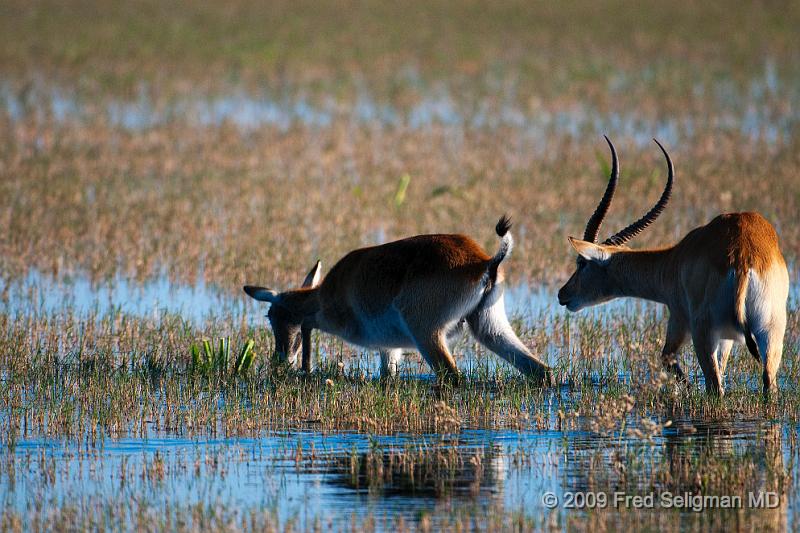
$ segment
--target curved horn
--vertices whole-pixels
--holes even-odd
[[[615,149],[608,137],[604,136],[610,148],[612,157],[612,167],[607,187],[603,196],[595,211],[587,223],[584,234],[583,240],[594,243],[596,241],[600,226],[610,207],[614,195],[619,173],[619,168],[617,156]]]
[[[640,233],[654,222],[663,211],[670,199],[674,175],[674,167],[669,155],[665,149],[658,140],[653,139],[662,151],[666,159],[668,167],[668,174],[666,186],[658,202],[643,217],[606,240],[603,244],[608,245],[622,245]]]

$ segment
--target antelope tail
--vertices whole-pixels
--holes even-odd
[[[750,353],[761,363],[761,359],[757,345],[750,329],[747,318],[746,305],[746,300],[749,277],[749,269],[744,269],[736,274],[735,310],[737,323],[742,327],[746,345]]]
[[[490,259],[488,267],[489,280],[493,283],[496,281],[498,267],[505,258],[511,251],[513,247],[513,237],[509,231],[512,225],[510,218],[506,215],[502,215],[495,228],[497,234],[501,239],[500,247],[497,253]]]

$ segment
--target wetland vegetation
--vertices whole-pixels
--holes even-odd
[[[793,287],[779,393],[767,404],[760,395],[760,370],[744,348],[734,348],[722,400],[702,394],[702,375],[689,345],[679,355],[691,383],[687,390],[661,371],[659,355],[665,332],[664,310],[628,300],[572,315],[557,306],[554,290],[575,264],[566,236],[579,235],[605,185],[608,163],[602,133],[611,136],[621,152],[621,181],[605,229],[615,231],[647,209],[663,187],[663,162],[649,139],[657,136],[671,152],[677,171],[673,201],[657,223],[632,245],[667,244],[722,211],[757,210],[775,224],[796,287],[800,206],[800,10],[794,2],[772,4],[571,2],[444,3],[250,2],[179,4],[145,1],[102,6],[96,2],[10,2],[0,12],[0,529],[290,530],[589,529],[798,529],[800,293]],[[494,223],[504,211],[514,216],[516,248],[507,262],[509,316],[523,341],[557,371],[559,387],[537,388],[465,336],[453,350],[466,378],[458,387],[434,382],[418,355],[407,357],[398,379],[378,380],[378,357],[324,335],[315,335],[315,372],[305,376],[272,360],[273,343],[262,307],[240,292],[245,282],[294,287],[318,257],[328,267],[350,249],[419,233],[462,231],[494,250]],[[737,509],[564,508],[564,497],[577,493],[742,496],[746,505]],[[748,493],[777,493],[773,509],[748,506]],[[549,510],[541,496],[553,492],[563,504]],[[218,358],[218,339],[230,339],[230,355]],[[236,364],[252,339],[252,364]],[[213,339],[210,359],[202,346]]]

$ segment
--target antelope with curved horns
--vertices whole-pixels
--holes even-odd
[[[667,183],[659,200],[645,216],[599,244],[595,243],[602,222],[611,204],[618,179],[619,166],[614,146],[606,136],[612,154],[612,170],[605,193],[586,227],[583,240],[568,238],[578,255],[576,270],[558,293],[559,303],[574,311],[619,297],[637,297],[665,304],[670,312],[662,355],[662,363],[681,380],[686,379],[674,356],[684,342],[691,336],[708,392],[723,395],[723,380],[729,355],[734,342],[745,343],[750,351],[763,366],[763,390],[766,397],[777,387],[776,376],[781,360],[786,321],[789,278],[785,261],[781,253],[776,232],[770,223],[759,214],[748,212],[719,215],[707,224],[691,231],[676,245],[661,248],[632,250],[625,244],[653,223],[665,208],[670,198],[674,176],[673,164],[666,150],[656,141],[668,163]]]
[[[511,221],[504,215],[496,225],[496,233],[501,239],[499,251],[491,257],[471,238],[458,234],[420,235],[385,244],[352,251],[336,263],[321,282],[319,261],[311,270],[301,288],[280,292],[261,287],[245,286],[244,291],[253,298],[271,303],[268,316],[274,333],[277,353],[294,364],[302,343],[302,368],[310,371],[310,331],[317,329],[338,336],[352,344],[381,350],[381,373],[385,376],[394,374],[403,349],[417,349],[437,375],[456,378],[459,374],[448,344],[466,325],[481,344],[505,359],[526,375],[548,383],[552,380],[551,370],[531,353],[516,335],[509,323],[504,308],[504,280],[501,263],[512,249]]]

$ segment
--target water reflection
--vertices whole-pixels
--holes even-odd
[[[555,492],[563,503],[566,492],[656,494],[656,499],[663,493],[744,496],[744,512],[750,512],[747,492],[770,491],[780,495],[779,507],[756,511],[769,523],[785,528],[798,505],[797,494],[783,485],[784,455],[794,453],[785,443],[793,428],[756,420],[709,420],[683,419],[656,436],[654,442],[576,431],[540,431],[464,430],[452,435],[370,435],[348,432],[282,431],[248,439],[189,439],[157,434],[145,439],[107,439],[95,448],[32,438],[18,442],[11,459],[14,467],[0,471],[0,485],[6,504],[21,509],[30,504],[33,493],[54,504],[65,501],[86,502],[114,495],[128,495],[165,505],[221,502],[243,508],[274,508],[283,523],[293,519],[306,528],[320,519],[335,525],[349,524],[353,517],[403,517],[412,524],[444,502],[463,502],[480,507],[499,505],[531,515],[549,512],[540,499],[545,491]],[[696,513],[690,508],[679,510],[680,521]]]
[[[451,496],[466,496],[475,497],[492,495],[502,491],[508,463],[503,448],[498,444],[473,448],[455,443],[451,447],[437,446],[432,449],[409,449],[385,451],[378,450],[337,458],[332,469],[334,475],[327,479],[329,483],[359,492],[365,492],[374,497],[420,497],[439,498]]]

